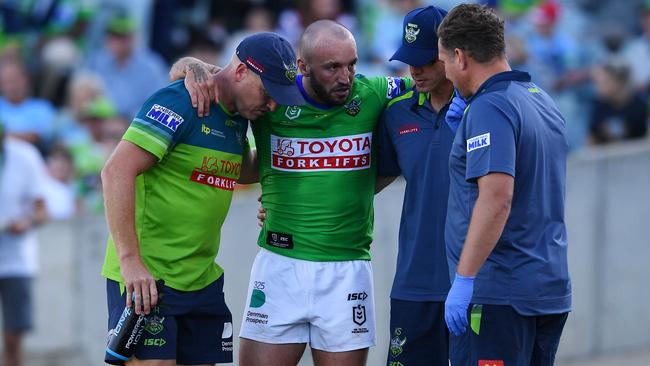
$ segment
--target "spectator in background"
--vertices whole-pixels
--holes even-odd
[[[45,202],[49,216],[53,220],[66,220],[74,218],[76,211],[76,191],[74,183],[74,176],[75,172],[71,153],[63,145],[57,145],[50,150],[46,159],[46,163],[48,176],[44,185],[44,192]]]
[[[116,107],[119,114],[124,117],[130,119],[149,96],[156,90],[164,86],[167,82],[167,67],[159,56],[147,49],[136,48],[134,39],[136,27],[134,19],[127,15],[120,13],[113,16],[110,20],[107,27],[106,48],[99,52],[96,56],[88,61],[88,68],[103,78],[106,89],[107,96]]]
[[[296,48],[306,26],[317,20],[325,19],[330,20],[334,20],[342,24],[354,34],[356,34],[357,26],[357,21],[355,16],[344,11],[340,0],[307,0],[298,2],[298,7],[294,9],[287,9],[280,13],[278,21],[277,32],[283,36]]]
[[[224,65],[228,64],[231,56],[235,51],[238,44],[245,38],[257,32],[269,32],[273,30],[274,26],[274,18],[272,13],[264,7],[254,7],[246,15],[244,22],[244,28],[232,34],[227,41],[219,64]],[[206,61],[209,63],[214,63],[212,62]]]
[[[528,49],[532,70],[536,77],[536,83],[541,87],[550,92],[557,91],[561,88],[562,78],[576,64],[576,46],[568,35],[558,29],[557,25],[560,16],[561,8],[559,4],[553,1],[548,1],[532,11],[531,15],[534,26],[534,30],[529,36],[526,42]]]
[[[80,119],[85,107],[94,100],[104,96],[104,84],[102,80],[99,76],[92,73],[82,73],[75,74],[69,83],[65,106],[60,109],[54,124],[54,140],[66,146],[69,146],[80,140],[89,140],[88,130],[81,124]]]
[[[5,59],[0,65],[0,100],[0,115],[6,125],[7,134],[24,140],[42,149],[48,143],[55,115],[55,110],[49,102],[30,97],[30,81],[28,73],[23,62],[18,59]]]
[[[642,29],[642,35],[630,42],[624,53],[626,62],[631,66],[631,79],[635,88],[645,93],[650,92],[650,8],[650,1],[646,0],[640,12],[640,21]]]
[[[73,141],[69,146],[72,155],[78,181],[77,185],[79,197],[82,201],[82,211],[87,212],[101,213],[103,209],[103,200],[101,194],[101,185],[100,176],[101,170],[122,135],[126,131],[127,123],[118,116],[115,108],[106,98],[99,98],[84,106],[80,116],[81,125],[86,131],[84,137]]]
[[[394,64],[390,64],[386,62],[393,54],[394,50],[398,48],[402,42],[402,33],[404,30],[402,24],[405,15],[412,10],[421,6],[421,1],[417,0],[389,0],[384,6],[380,6],[379,15],[374,22],[371,48],[370,53],[371,61],[376,62],[395,68]]]
[[[4,365],[23,366],[22,342],[23,336],[33,325],[33,308],[32,287],[37,265],[37,238],[33,229],[47,219],[47,213],[43,198],[42,183],[45,177],[43,162],[37,150],[29,144],[21,140],[4,137],[3,121],[0,121],[0,273],[0,294],[3,318]]]
[[[594,69],[593,76],[597,93],[595,99],[591,102],[590,143],[595,144],[601,144],[621,140],[644,137],[647,132],[648,107],[640,95],[635,91],[631,82],[630,70],[626,65],[619,63],[609,63]]]

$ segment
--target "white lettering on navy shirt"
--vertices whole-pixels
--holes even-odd
[[[486,133],[478,136],[473,137],[467,140],[467,152],[471,152],[471,151],[485,147],[490,145],[490,133]]]

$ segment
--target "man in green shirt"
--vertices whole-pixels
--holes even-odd
[[[346,28],[332,21],[317,21],[308,27],[301,38],[298,64],[301,74],[296,79],[297,86],[308,103],[304,106],[284,105],[257,120],[252,126],[256,142],[263,204],[266,211],[266,219],[258,240],[261,249],[253,266],[241,333],[240,365],[284,366],[297,364],[309,343],[316,366],[365,365],[369,347],[375,345],[374,302],[369,248],[372,240],[373,198],[375,187],[375,167],[373,163],[373,133],[379,116],[388,102],[406,88],[410,82],[397,78],[356,75],[357,52],[354,37]],[[188,88],[196,91],[195,83]]]
[[[278,103],[301,104],[304,100],[294,84],[295,72],[295,54],[287,41],[272,33],[259,33],[242,40],[230,64],[214,76],[213,82],[220,95],[220,104],[212,106],[208,116],[198,117],[192,107],[190,97],[180,80],[154,93],[143,105],[103,170],[102,175],[107,219],[110,232],[102,274],[107,278],[107,292],[110,328],[115,328],[125,304],[131,307],[133,294],[135,312],[149,314],[143,338],[131,360],[108,348],[105,361],[112,364],[147,365],[171,365],[182,364],[205,365],[232,361],[232,317],[224,301],[222,269],[215,261],[219,246],[221,227],[225,219],[236,182],[256,182],[257,174],[253,165],[254,156],[245,137],[249,121],[277,108]],[[165,280],[159,295],[155,280]],[[165,295],[161,306],[157,306],[159,297]],[[194,75],[207,78],[207,74]]]

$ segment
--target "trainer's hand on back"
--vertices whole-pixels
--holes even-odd
[[[467,105],[465,100],[461,96],[456,95],[452,100],[452,102],[445,116],[445,120],[448,125],[451,129],[454,134],[455,134],[462,120],[463,116],[465,110]]]
[[[144,311],[145,314],[149,314],[151,310],[158,302],[158,293],[155,281],[151,274],[146,268],[139,257],[135,256],[121,260],[121,274],[124,280],[126,291],[126,306],[129,307],[132,305],[132,294],[135,294],[134,298],[135,302],[135,310],[136,314],[140,314]]]
[[[457,274],[456,275],[455,279],[447,296],[445,303],[445,321],[451,333],[457,336],[465,332],[468,324],[467,312],[473,293],[474,281],[475,277],[468,277]]]

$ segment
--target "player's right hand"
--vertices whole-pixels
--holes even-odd
[[[123,259],[120,264],[121,266],[121,274],[124,280],[126,292],[126,306],[129,307],[132,305],[132,296],[134,299],[134,304],[136,314],[144,313],[149,314],[151,310],[158,302],[158,293],[155,280],[142,262],[138,255],[130,258]]]
[[[260,205],[258,209],[257,220],[258,218],[258,226],[263,227],[265,219],[266,219],[266,212],[262,204],[262,197],[261,194],[258,198],[258,203],[259,201]]]

